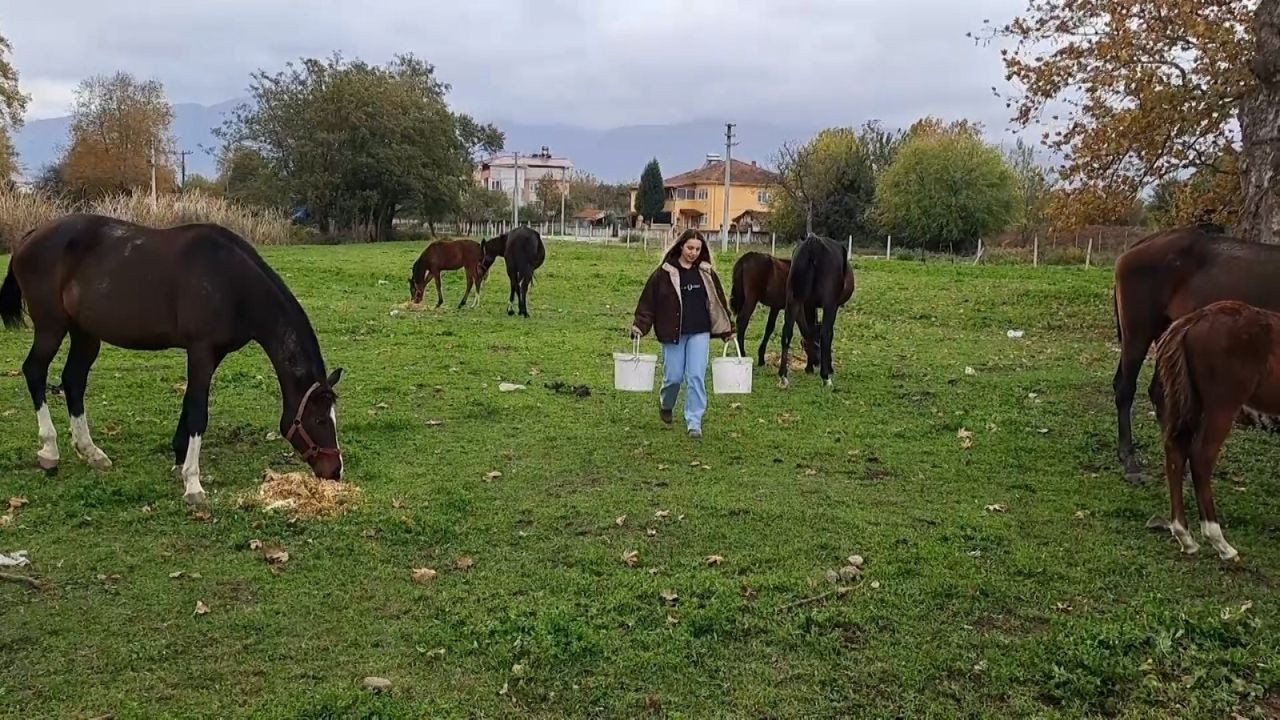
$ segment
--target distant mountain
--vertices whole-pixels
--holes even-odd
[[[506,134],[506,149],[534,153],[545,145],[556,155],[569,157],[576,170],[587,172],[606,182],[636,181],[645,163],[656,156],[667,176],[701,167],[708,152],[724,153],[724,124],[712,120],[668,125],[647,125],[595,130],[552,124],[542,125],[513,122],[496,123]],[[210,130],[221,125],[231,110],[244,100],[236,99],[209,106],[187,103],[174,105],[174,128],[178,149],[193,151],[187,158],[187,173],[216,174],[216,159],[203,149],[218,146]],[[56,160],[66,145],[71,121],[69,116],[28,121],[15,138],[24,177],[34,178],[44,166]],[[808,139],[817,128],[787,128],[769,125],[741,124],[736,129],[739,144],[733,150],[733,157],[765,165],[784,141]]]
[[[175,104],[173,129],[178,149],[193,151],[186,159],[188,174],[199,173],[210,177],[216,174],[216,159],[204,149],[212,149],[218,145],[212,134],[213,128],[221,125],[230,111],[243,100],[230,100],[211,106],[189,103]],[[65,148],[68,141],[71,118],[67,116],[27,121],[16,135],[15,144],[25,179],[34,178],[45,165],[55,162]]]
[[[506,149],[533,153],[546,145],[554,155],[569,157],[576,170],[588,172],[605,182],[637,181],[645,163],[656,156],[665,176],[671,176],[701,167],[708,153],[725,154],[725,124],[711,120],[668,125],[638,125],[605,130],[590,130],[563,125],[526,125],[515,123],[495,123],[506,133]],[[819,128],[788,127],[742,123],[735,128],[737,145],[732,150],[733,157],[770,166],[772,157],[783,142],[809,139]]]

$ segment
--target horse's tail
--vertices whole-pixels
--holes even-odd
[[[1186,343],[1186,334],[1198,319],[1196,313],[1177,320],[1166,332],[1157,343],[1154,358],[1158,376],[1164,390],[1164,436],[1167,442],[1171,440],[1187,441],[1197,431],[1200,408],[1199,394],[1191,375],[1190,360]]]
[[[14,272],[14,264],[11,256],[6,276],[0,288],[0,318],[6,328],[13,329],[22,327],[23,323],[22,315],[23,307],[21,290]]]
[[[819,261],[819,253],[810,248],[806,251],[802,246],[800,256],[793,259],[789,279],[791,297],[802,300],[811,296],[817,272],[817,268]]]

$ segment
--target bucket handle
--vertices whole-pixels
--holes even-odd
[[[735,341],[731,343],[727,339],[724,343],[722,353],[722,357],[727,357],[728,349],[732,346],[735,350],[737,357],[741,358],[743,355],[741,349]]]

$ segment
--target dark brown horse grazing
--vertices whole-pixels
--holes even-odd
[[[845,246],[828,238],[811,234],[795,248],[788,278],[779,374],[781,387],[788,387],[788,353],[793,334],[793,324],[798,321],[801,327],[802,337],[811,339],[820,363],[820,374],[826,387],[832,384],[832,350],[836,317],[839,308],[848,302],[854,291],[854,277]],[[817,311],[822,308],[821,326],[817,320]],[[812,372],[813,355],[805,372]]]
[[[1205,224],[1159,232],[1145,237],[1119,257],[1115,265],[1114,309],[1121,355],[1113,382],[1118,422],[1118,454],[1129,482],[1142,482],[1142,469],[1134,450],[1131,425],[1131,411],[1141,367],[1150,347],[1174,320],[1219,300],[1239,300],[1265,309],[1280,310],[1280,247],[1239,241],[1224,235],[1221,227]],[[1151,400],[1161,414],[1159,372],[1148,387]]]
[[[545,247],[539,233],[531,228],[521,226],[483,242],[484,256],[482,263],[482,274],[486,275],[498,256],[504,257],[510,284],[510,292],[507,312],[509,316],[515,314],[514,304],[518,294],[520,315],[528,318],[527,297],[528,289],[534,278],[534,273],[545,261]]]
[[[33,344],[22,368],[37,415],[42,446],[37,455],[42,468],[56,469],[60,456],[45,396],[48,367],[68,334],[71,344],[62,376],[74,447],[95,469],[108,469],[111,460],[91,440],[84,403],[88,374],[103,342],[127,349],[150,350],[181,348],[187,350],[187,388],[172,447],[185,484],[184,499],[191,504],[205,503],[199,468],[200,444],[208,424],[208,395],[213,374],[224,357],[253,341],[262,345],[278,376],[284,402],[279,430],[319,477],[340,479],[344,462],[337,441],[334,387],[342,376],[340,367],[329,376],[307,315],[280,278],[242,237],[218,225],[194,224],[159,230],[97,215],[71,215],[36,228],[12,256],[0,294],[0,317],[8,328],[21,327],[24,300],[34,328]]]
[[[765,349],[774,330],[777,316],[785,308],[787,282],[791,263],[790,259],[777,258],[763,253],[751,251],[744,254],[736,261],[733,268],[730,301],[731,309],[735,316],[739,349],[745,353],[745,339],[748,324],[757,304],[763,304],[770,309],[763,337],[758,350],[757,367],[766,366]],[[817,354],[810,339],[805,337],[804,342],[809,368],[817,363]]]
[[[1237,557],[1237,551],[1225,541],[1217,520],[1211,480],[1218,456],[1240,410],[1246,407],[1268,415],[1280,414],[1280,314],[1235,301],[1216,302],[1175,321],[1156,346],[1155,361],[1164,392],[1164,418],[1165,472],[1169,487],[1171,511],[1170,529],[1186,554],[1199,550],[1188,530],[1182,495],[1184,469],[1189,462],[1204,535],[1224,561]]]
[[[480,244],[468,238],[458,240],[437,240],[427,246],[413,265],[409,281],[410,297],[413,302],[421,303],[427,285],[434,276],[438,297],[437,308],[443,304],[443,297],[441,287],[441,271],[464,269],[467,285],[458,308],[463,308],[473,287],[476,292],[474,303],[478,306],[481,284],[486,274],[480,270],[484,254]]]

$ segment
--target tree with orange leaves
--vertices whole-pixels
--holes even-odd
[[[1019,91],[1007,99],[1016,122],[1024,127],[1046,125],[1044,144],[1064,157],[1060,175],[1068,189],[1054,215],[1069,224],[1082,224],[1122,215],[1140,193],[1164,179],[1194,173],[1226,176],[1228,182],[1207,183],[1216,191],[1199,198],[1185,198],[1197,207],[1184,207],[1184,215],[1239,223],[1247,237],[1265,241],[1274,240],[1274,196],[1280,184],[1280,161],[1275,134],[1280,111],[1280,34],[1276,31],[1280,0],[1031,0],[1025,14],[990,32],[988,39],[1012,39],[1015,46],[1001,50],[1008,78]]]

